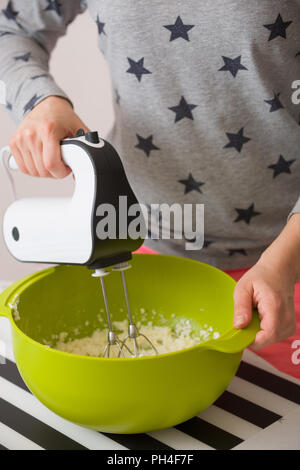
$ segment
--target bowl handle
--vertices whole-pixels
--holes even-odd
[[[8,318],[12,318],[11,317],[12,308],[10,307],[10,303],[14,301],[14,297],[19,294],[25,289],[32,284],[38,280],[51,274],[55,272],[56,268],[55,266],[44,270],[36,272],[27,276],[20,280],[13,283],[2,292],[0,294],[0,316],[4,316]]]
[[[0,317],[3,316],[7,318],[10,318],[10,309],[9,309],[6,307],[4,308],[0,306]],[[1,298],[0,300],[1,302]]]
[[[228,353],[235,353],[240,352],[251,344],[254,340],[256,335],[260,329],[260,321],[257,309],[253,309],[253,313],[251,322],[247,327],[240,329],[235,329],[230,331],[229,333],[219,340],[215,340],[210,344],[210,348],[221,352]]]
[[[10,285],[8,288],[3,291],[0,295],[0,317],[3,316],[9,318],[11,317],[11,309],[8,304],[8,300],[11,293],[13,289],[12,289]]]

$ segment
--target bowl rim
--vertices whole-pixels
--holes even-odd
[[[17,332],[21,336],[28,342],[41,348],[45,351],[58,354],[64,357],[74,358],[83,360],[98,361],[107,361],[120,363],[121,362],[128,361],[132,363],[136,361],[157,360],[163,358],[171,357],[199,349],[217,351],[217,349],[212,346],[225,338],[234,339],[243,329],[238,329],[233,326],[226,330],[216,339],[211,339],[195,345],[175,351],[160,354],[152,356],[126,357],[107,358],[101,357],[80,355],[59,350],[41,343],[35,340],[23,332],[18,326],[12,313],[13,308],[8,305],[12,297],[14,299],[22,294],[33,282],[43,278],[53,273],[58,269],[73,265],[62,264],[64,265],[56,265],[33,273],[17,281],[12,284],[0,294],[1,295],[8,291],[10,291],[5,303],[10,313],[6,316],[10,321],[11,325]],[[151,257],[156,256],[175,259],[181,262],[186,262],[192,264],[201,264],[207,269],[214,271],[230,280],[234,287],[237,283],[230,275],[218,268],[210,265],[201,261],[196,260],[179,256],[165,254],[139,253],[134,253],[132,258],[144,256]]]

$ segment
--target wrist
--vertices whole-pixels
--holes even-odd
[[[300,280],[300,212],[292,215],[284,228],[280,234],[268,248],[261,255],[259,262],[269,266],[273,269],[282,274],[290,281],[295,284],[296,282]]]
[[[53,95],[51,95],[46,97],[37,104],[34,109],[40,108],[38,109],[42,108],[46,110],[52,110],[55,106],[55,108],[60,107],[67,107],[73,109],[72,103],[66,98],[64,97]]]

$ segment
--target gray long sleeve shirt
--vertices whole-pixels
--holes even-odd
[[[17,123],[40,101],[51,94],[71,99],[56,84],[48,69],[49,57],[59,37],[65,34],[69,23],[88,7],[97,27],[99,46],[109,65],[115,97],[116,122],[108,138],[119,151],[129,178],[140,201],[146,204],[159,203],[203,203],[205,208],[205,245],[200,251],[185,251],[185,240],[150,241],[149,245],[162,252],[192,257],[225,269],[252,265],[282,229],[291,211],[300,212],[299,190],[300,186],[300,107],[292,103],[292,82],[300,79],[300,1],[281,1],[195,0],[188,1],[104,0],[10,0],[0,13],[0,80],[5,81],[7,92],[7,107]]]

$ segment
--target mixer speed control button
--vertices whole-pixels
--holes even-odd
[[[87,132],[85,135],[85,139],[89,142],[94,144],[98,144],[100,141],[99,136],[97,131],[92,131],[94,132]]]

